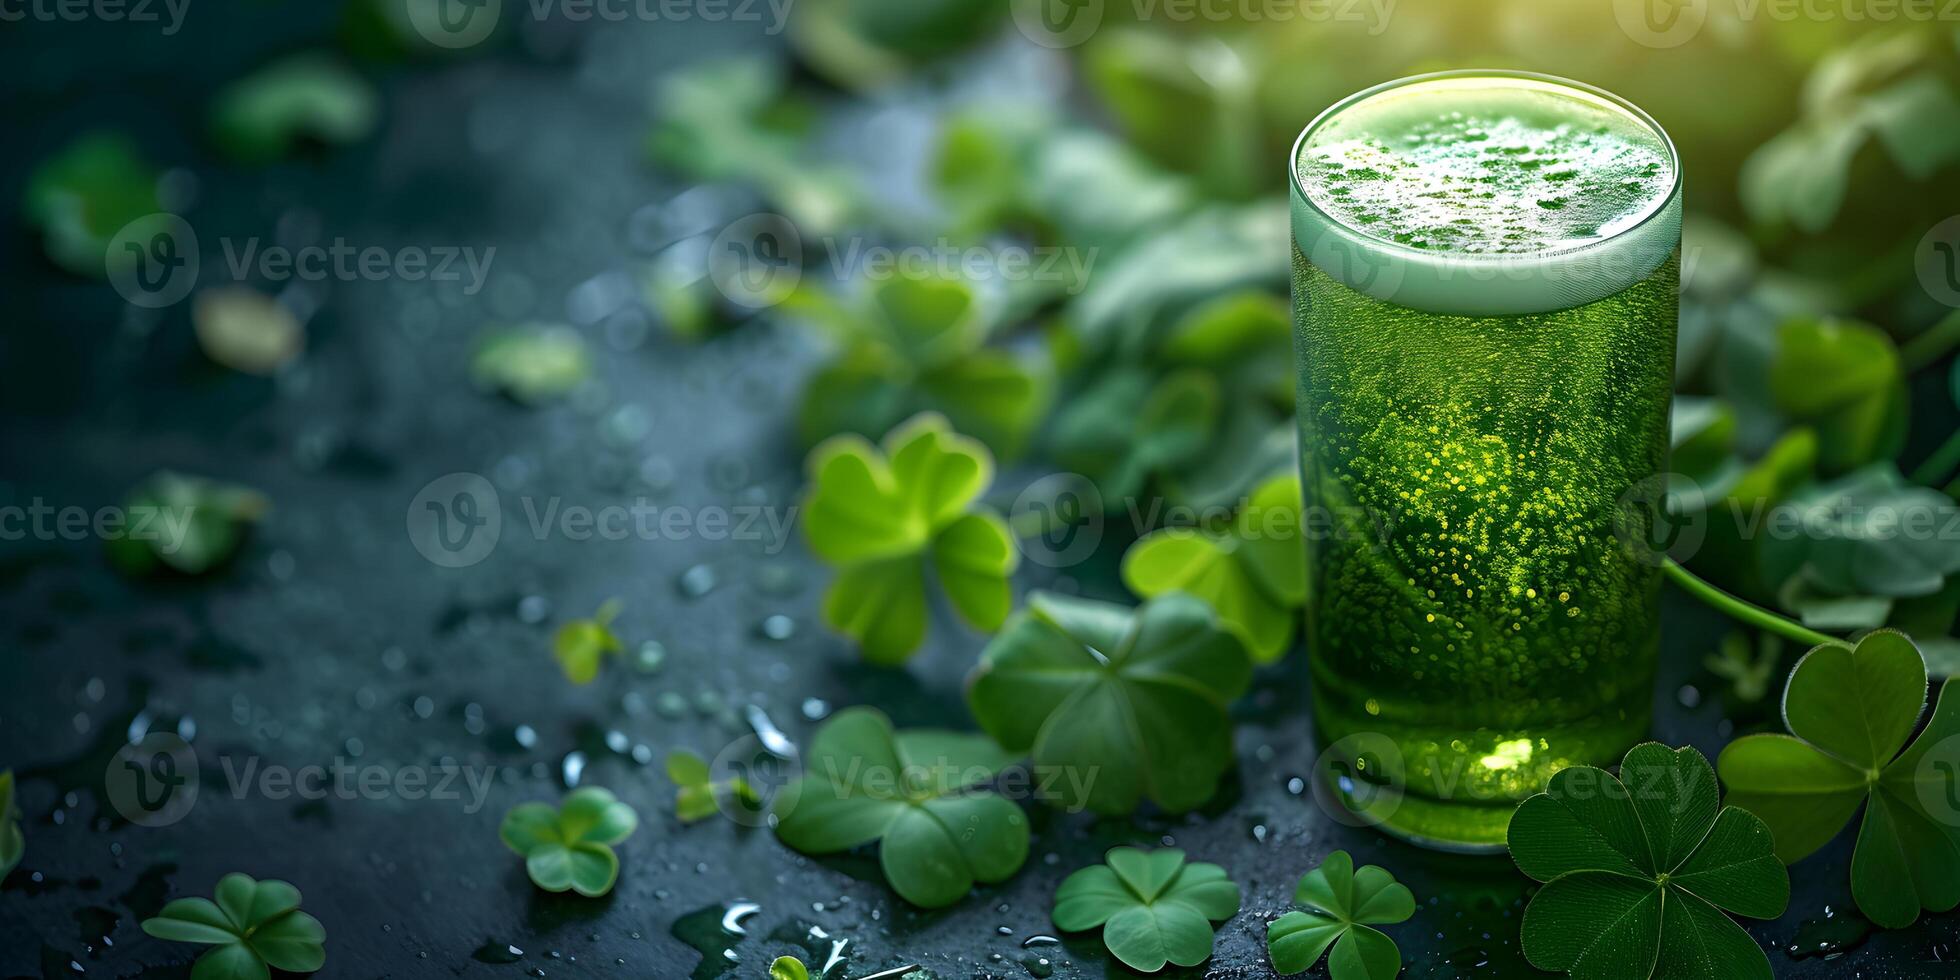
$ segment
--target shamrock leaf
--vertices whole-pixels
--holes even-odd
[[[1708,655],[1704,660],[1704,666],[1718,677],[1728,681],[1736,699],[1744,703],[1756,703],[1766,697],[1780,659],[1781,639],[1765,632],[1760,638],[1759,649],[1753,649],[1747,632],[1735,631],[1725,636],[1717,653]]]
[[[1257,163],[1265,155],[1252,46],[1223,41],[1218,34],[1187,40],[1160,32],[1126,29],[1109,33],[1086,52],[1085,74],[1132,143],[1166,165],[1197,176],[1221,196],[1245,198],[1263,190]],[[1193,121],[1201,121],[1210,128],[1202,134],[1192,132]]]
[[[1297,611],[1305,599],[1306,583],[1303,544],[1300,535],[1301,501],[1297,475],[1272,479],[1255,490],[1230,527],[1222,533],[1209,534],[1186,527],[1157,530],[1136,542],[1123,557],[1122,574],[1127,586],[1148,599],[1171,591],[1184,591],[1211,604],[1222,624],[1239,638],[1255,661],[1266,663],[1278,660],[1292,644]]]
[[[472,378],[480,389],[501,393],[522,404],[535,407],[565,396],[585,382],[590,374],[589,357],[582,337],[570,327],[560,326],[530,326],[492,333],[478,344],[471,363]]]
[[[524,857],[527,874],[538,887],[553,892],[571,890],[591,898],[609,893],[617,879],[620,864],[612,847],[631,835],[639,822],[634,810],[603,788],[588,786],[571,791],[560,809],[543,802],[522,803],[507,813],[500,827],[500,839],[514,852]]]
[[[809,775],[780,792],[774,802],[778,837],[789,847],[808,854],[826,854],[880,841],[880,864],[889,883],[904,900],[925,908],[945,907],[965,896],[975,883],[998,883],[1013,875],[1025,861],[1029,844],[1029,822],[1017,805],[983,787],[1014,759],[983,737],[940,730],[894,731],[888,717],[872,708],[852,708],[838,713],[816,733],[808,756]]]
[[[120,536],[107,537],[106,547],[113,563],[131,575],[149,574],[160,566],[185,575],[198,575],[218,568],[236,553],[249,529],[271,506],[264,496],[253,489],[165,470],[156,473],[132,490],[125,506],[127,525]]]
[[[1080,777],[1060,780],[1053,802],[1070,809],[1087,808],[1103,814],[1129,814],[1146,795],[1166,811],[1186,812],[1210,799],[1233,760],[1228,705],[1249,687],[1251,668],[1241,645],[1202,601],[1184,594],[1167,594],[1137,609],[1037,592],[985,649],[968,681],[967,702],[983,728],[1010,752],[1030,752],[1036,765]]]
[[[297,358],[304,347],[304,329],[292,310],[276,299],[241,285],[199,291],[193,309],[193,324],[198,343],[210,360],[234,370],[255,375],[274,375]]]
[[[1018,563],[1018,552],[1004,521],[995,511],[975,503],[992,479],[994,461],[983,444],[955,433],[944,417],[926,412],[902,424],[886,435],[882,450],[854,433],[832,437],[812,451],[809,466],[813,485],[806,501],[804,528],[813,552],[840,572],[824,597],[825,622],[859,643],[867,660],[886,665],[901,663],[923,642],[928,616],[924,577],[929,561],[950,602],[962,618],[980,630],[996,630],[1011,609],[1009,579]]]
[[[30,226],[40,231],[47,256],[62,268],[79,275],[103,277],[109,264],[129,261],[133,256],[108,253],[110,244],[119,231],[132,222],[163,209],[156,190],[158,174],[140,158],[133,144],[124,136],[111,133],[96,133],[84,136],[42,164],[29,176],[21,212]]]
[[[202,898],[180,898],[165,905],[156,916],[141,922],[142,931],[159,939],[215,946],[199,957],[191,974],[192,980],[264,980],[270,976],[269,967],[288,972],[309,973],[321,969],[325,961],[325,929],[315,917],[300,910],[301,893],[288,882],[274,880],[258,881],[244,874],[234,873],[224,876],[216,886],[216,902]]]
[[[1003,5],[985,0],[812,0],[788,21],[791,40],[801,60],[827,79],[849,88],[865,91],[889,85],[917,65],[990,35],[990,26],[1001,16]]]
[[[1312,967],[1330,947],[1329,974],[1334,980],[1389,980],[1401,972],[1401,956],[1392,939],[1370,925],[1400,923],[1413,916],[1416,906],[1411,892],[1381,867],[1370,865],[1356,870],[1348,853],[1336,850],[1316,869],[1300,879],[1293,902],[1310,907],[1308,911],[1289,911],[1268,925],[1268,950],[1275,972],[1295,975]]]
[[[1903,633],[1884,629],[1864,636],[1856,645],[1828,644],[1811,649],[1794,667],[1783,696],[1783,716],[1791,734],[1747,735],[1724,748],[1718,763],[1732,802],[1759,815],[1775,833],[1776,854],[1787,863],[1805,858],[1837,835],[1863,805],[1865,812],[1851,866],[1852,893],[1862,914],[1884,928],[1900,928],[1916,921],[1922,908],[1940,913],[1960,905],[1960,807],[1954,804],[1960,728],[1960,697],[1952,680],[1943,685],[1930,723],[1909,747],[1907,741],[1925,710],[1928,672],[1920,653]]]
[[[1903,445],[1907,401],[1905,382],[1897,348],[1887,333],[1876,327],[1859,321],[1800,318],[1784,322],[1778,331],[1778,347],[1769,368],[1770,389],[1778,409],[1792,420],[1813,426],[1818,432],[1821,465],[1828,471],[1843,471],[1895,455]]]
[[[1102,927],[1104,945],[1122,963],[1142,972],[1156,972],[1168,964],[1191,967],[1211,957],[1215,922],[1223,922],[1239,912],[1240,890],[1217,864],[1185,862],[1184,851],[1169,848],[1150,851],[1118,846],[1105,853],[1105,863],[1074,871],[1057,889],[1052,918],[1058,928],[1072,932]]]
[[[1121,500],[1138,496],[1152,476],[1178,469],[1201,456],[1213,436],[1221,411],[1221,393],[1215,376],[1200,368],[1179,369],[1160,377],[1142,366],[1124,365],[1106,371],[1056,414],[1049,436],[1049,453],[1058,463],[1093,480],[1104,500]]]
[[[15,778],[12,769],[0,770],[0,881],[19,864],[24,852],[24,838],[21,826],[21,815],[15,801]]]
[[[801,960],[790,956],[781,956],[774,960],[770,966],[767,980],[809,980],[810,975],[806,966]]]
[[[1801,615],[1807,625],[1822,629],[1869,629],[1886,623],[1896,600],[1938,594],[1960,570],[1960,553],[1939,531],[1960,517],[1960,507],[1940,492],[1907,483],[1890,462],[1866,468],[1829,483],[1815,485],[1791,495],[1783,506],[1800,518],[1800,534],[1765,534],[1758,548],[1763,579],[1777,589],[1780,603]]]
[[[676,814],[683,823],[691,823],[713,815],[719,810],[723,796],[748,808],[759,806],[760,797],[746,779],[735,776],[723,782],[714,782],[708,761],[690,751],[678,750],[668,754],[665,765],[667,776],[677,787]]]
[[[1552,776],[1545,792],[1526,799],[1510,820],[1508,842],[1513,859],[1526,876],[1545,883],[1525,909],[1520,940],[1527,960],[1540,969],[1586,978],[1648,978],[1731,980],[1771,976],[1769,961],[1754,941],[1723,912],[1765,919],[1781,916],[1791,895],[1788,874],[1773,850],[1770,829],[1754,815],[1733,805],[1719,809],[1715,772],[1697,750],[1646,743],[1629,750],[1617,776],[1587,765],[1567,768]]]
[[[812,375],[803,392],[798,424],[807,443],[845,431],[873,437],[919,411],[939,411],[960,431],[973,435],[1004,456],[1018,455],[1033,428],[1045,414],[1050,390],[1046,379],[1013,354],[984,347],[989,325],[972,287],[959,279],[898,276],[871,283],[860,303],[845,304],[814,290],[793,294],[788,305],[835,335],[843,346],[840,355]]]
[[[356,74],[327,57],[308,54],[280,61],[233,83],[217,96],[211,124],[218,143],[235,158],[248,163],[265,163],[285,155],[304,140],[331,146],[364,140],[374,130],[378,116],[378,99],[372,86]]]
[[[559,628],[553,639],[553,654],[567,678],[575,684],[587,684],[596,678],[604,658],[609,654],[619,654],[625,649],[610,625],[622,608],[619,599],[607,599],[592,618],[567,622]]]

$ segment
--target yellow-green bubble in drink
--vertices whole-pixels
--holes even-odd
[[[1658,125],[1632,105],[1580,83],[1518,73],[1456,72],[1405,79],[1362,92],[1328,110],[1303,132],[1291,159],[1294,293],[1301,462],[1309,517],[1307,626],[1316,726],[1335,796],[1365,821],[1430,846],[1472,850],[1500,847],[1514,805],[1569,764],[1610,765],[1649,728],[1657,642],[1657,564],[1626,543],[1627,495],[1665,471],[1677,316],[1681,177],[1675,151]]]

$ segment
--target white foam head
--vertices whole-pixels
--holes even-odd
[[[1653,119],[1623,100],[1583,83],[1528,73],[1461,71],[1411,77],[1368,89],[1328,109],[1303,131],[1290,159],[1292,220],[1298,248],[1323,272],[1375,298],[1424,311],[1465,315],[1515,315],[1564,309],[1606,298],[1643,279],[1668,259],[1679,244],[1681,201],[1679,162],[1671,142]]]

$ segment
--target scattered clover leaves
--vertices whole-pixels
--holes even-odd
[[[1520,941],[1527,960],[1540,969],[1595,980],[1660,977],[1671,980],[1769,978],[1772,970],[1761,948],[1723,912],[1763,919],[1780,917],[1791,895],[1787,872],[1775,854],[1770,829],[1754,815],[1736,806],[1719,807],[1715,772],[1698,751],[1645,743],[1627,752],[1618,776],[1590,766],[1568,767],[1552,777],[1545,792],[1527,799],[1512,816],[1507,837],[1512,858],[1526,876],[1545,883],[1524,911]]]
[[[967,701],[982,727],[1010,752],[1030,752],[1038,770],[1061,772],[1051,803],[1111,815],[1130,814],[1145,796],[1167,811],[1186,812],[1208,801],[1233,762],[1229,706],[1250,684],[1251,667],[1241,645],[1201,599],[1173,592],[1137,609],[1037,592],[985,649],[968,682]]]
[[[1301,502],[1299,478],[1290,475],[1268,481],[1255,490],[1229,527],[1219,534],[1188,528],[1165,528],[1136,541],[1123,558],[1122,577],[1131,590],[1148,599],[1172,591],[1186,592],[1211,604],[1222,624],[1239,638],[1254,660],[1266,664],[1281,659],[1293,641],[1298,610],[1306,596],[1305,562],[1300,539]]]
[[[24,838],[21,826],[21,817],[15,800],[16,784],[12,769],[0,770],[0,879],[4,879],[19,863],[24,853]]]
[[[270,967],[293,973],[311,973],[324,967],[326,930],[314,916],[299,910],[301,894],[292,884],[278,880],[258,881],[244,874],[231,873],[217,883],[214,902],[203,898],[181,898],[166,904],[156,916],[141,922],[142,931],[160,939],[209,945],[215,947],[198,958],[191,973],[192,980],[267,980]]]
[[[747,780],[738,775],[719,783],[713,780],[709,763],[699,755],[678,749],[668,755],[665,762],[667,777],[677,785],[676,814],[683,823],[691,823],[714,815],[719,809],[724,795],[735,803],[752,808],[759,804],[759,796]]]
[[[595,679],[607,654],[620,654],[624,647],[610,626],[622,608],[618,599],[609,599],[601,605],[592,618],[569,621],[560,627],[553,638],[553,655],[567,678],[575,684],[587,684]]]
[[[359,75],[330,59],[312,53],[285,59],[234,82],[218,95],[213,111],[212,128],[219,145],[234,158],[247,163],[265,163],[280,158],[304,143],[336,145],[358,142],[372,133],[378,121],[378,99],[374,88]]]
[[[129,575],[147,575],[162,568],[185,575],[199,575],[218,569],[236,554],[250,529],[271,507],[266,497],[254,489],[170,471],[159,471],[131,490],[126,502],[127,533],[106,539],[106,547],[112,562]]]
[[[103,278],[109,264],[132,261],[135,256],[111,253],[109,248],[117,233],[133,221],[163,210],[157,193],[158,173],[140,157],[134,144],[121,133],[99,132],[83,136],[40,165],[28,178],[21,213],[28,223],[40,232],[45,252],[58,266],[78,275]]]
[[[1074,933],[1101,927],[1104,945],[1119,960],[1134,970],[1156,972],[1168,964],[1191,967],[1211,957],[1215,923],[1224,921],[1239,912],[1241,891],[1218,864],[1186,863],[1184,851],[1169,848],[1150,851],[1120,846],[1105,853],[1105,864],[1089,866],[1072,873],[1057,889],[1052,917],[1057,928]]]
[[[1268,951],[1275,971],[1286,976],[1311,968],[1332,947],[1328,960],[1331,980],[1389,980],[1400,972],[1402,961],[1394,941],[1372,926],[1406,922],[1416,910],[1413,894],[1382,867],[1371,865],[1356,869],[1350,854],[1336,850],[1316,869],[1301,878],[1294,897],[1295,904],[1308,906],[1308,911],[1289,911],[1268,925]]]
[[[982,736],[938,730],[894,731],[889,719],[875,709],[860,707],[839,712],[817,732],[807,756],[808,775],[780,791],[773,802],[779,839],[805,854],[827,854],[879,841],[880,864],[892,888],[909,903],[927,908],[947,907],[966,895],[975,883],[998,883],[1016,873],[1026,859],[1030,836],[1028,820],[1018,805],[985,788],[1014,759]]]
[[[1960,574],[1960,550],[1940,530],[1960,519],[1960,506],[1941,492],[1905,482],[1891,462],[1864,468],[1832,482],[1815,485],[1793,494],[1783,505],[1800,518],[1802,534],[1763,534],[1759,552],[1764,579],[1778,590],[1780,604],[1802,616],[1805,625],[1824,630],[1858,630],[1878,627],[1891,619],[1898,600],[1937,595]]]
[[[1020,556],[1004,520],[993,510],[975,503],[992,479],[994,461],[984,445],[954,432],[944,417],[926,412],[888,433],[881,448],[852,433],[833,437],[814,449],[809,462],[812,484],[804,509],[804,530],[814,553],[840,571],[824,598],[823,615],[829,625],[858,642],[867,660],[888,666],[903,662],[923,642],[929,618],[925,582],[928,562],[957,613],[977,629],[997,629],[1012,608],[1009,578]]]
[[[1050,394],[1048,378],[1014,353],[984,346],[990,321],[973,286],[961,280],[933,277],[895,276],[866,284],[862,297],[849,303],[812,289],[793,293],[786,306],[820,325],[840,345],[837,357],[813,374],[803,392],[798,423],[807,444],[845,431],[873,437],[920,411],[940,411],[959,431],[976,437],[1005,458],[1019,455],[1035,425],[1045,416]]]
[[[775,959],[770,965],[767,980],[809,980],[810,975],[807,967],[801,960],[791,956],[782,956]]]
[[[609,893],[618,878],[619,862],[612,848],[632,834],[639,823],[635,811],[602,787],[582,787],[569,793],[560,809],[543,802],[524,802],[507,813],[500,828],[500,838],[512,851],[524,857],[527,874],[538,887],[553,892],[573,891],[591,898]]]
[[[1805,858],[1837,835],[1863,804],[1865,812],[1851,866],[1852,894],[1863,914],[1881,927],[1900,928],[1915,922],[1922,908],[1940,913],[1960,905],[1960,799],[1954,778],[1960,769],[1960,697],[1952,680],[1943,685],[1930,722],[1908,748],[1907,741],[1926,708],[1927,670],[1919,652],[1904,634],[1884,629],[1864,636],[1854,647],[1833,643],[1813,648],[1794,668],[1783,696],[1783,716],[1791,734],[1752,734],[1728,744],[1718,760],[1730,801],[1759,815],[1775,834],[1776,854],[1787,863]]]
[[[565,325],[536,325],[496,331],[478,343],[471,362],[471,375],[478,388],[501,394],[521,404],[536,407],[564,397],[585,382],[591,373],[590,359],[584,341],[577,331]]]

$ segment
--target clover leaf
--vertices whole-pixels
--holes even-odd
[[[521,404],[534,407],[562,398],[587,380],[591,371],[589,356],[582,338],[573,328],[561,325],[536,325],[498,331],[487,336],[477,346],[471,364],[471,376],[479,388],[504,395]]]
[[[1121,574],[1129,588],[1145,599],[1180,590],[1208,602],[1217,613],[1221,623],[1239,638],[1254,660],[1265,664],[1278,660],[1292,644],[1297,613],[1306,596],[1305,557],[1300,533],[1301,501],[1298,476],[1275,477],[1256,489],[1224,532],[1212,534],[1189,528],[1163,528],[1137,541],[1124,556]]]
[[[800,960],[791,956],[780,956],[770,964],[767,980],[809,980],[809,974],[807,966]]]
[[[1916,921],[1922,908],[1941,913],[1960,905],[1960,808],[1954,805],[1960,726],[1960,697],[1952,680],[1943,684],[1928,727],[1907,747],[1907,741],[1925,710],[1928,672],[1920,653],[1903,633],[1880,629],[1851,645],[1826,643],[1811,650],[1796,665],[1783,694],[1783,716],[1791,734],[1747,735],[1724,748],[1718,763],[1732,802],[1759,815],[1775,834],[1776,855],[1789,864],[1806,857],[1835,837],[1863,805],[1865,812],[1851,865],[1852,895],[1863,915],[1884,928],[1900,928]]]
[[[610,891],[619,876],[619,861],[612,847],[631,835],[639,822],[634,810],[603,788],[588,786],[571,791],[560,808],[541,802],[522,803],[507,813],[500,827],[500,839],[514,852],[524,857],[527,874],[537,887],[553,892],[572,890],[585,897],[600,897]]]
[[[1769,366],[1770,389],[1778,409],[1792,420],[1813,426],[1819,435],[1820,465],[1829,472],[1840,472],[1891,457],[1903,447],[1907,408],[1905,380],[1898,351],[1890,336],[1876,326],[1853,320],[1800,318],[1784,322],[1778,330],[1776,351]]]
[[[1174,471],[1199,459],[1212,440],[1223,411],[1218,379],[1210,371],[1195,367],[1177,369],[1162,375],[1139,365],[1121,365],[1102,372],[1057,412],[1049,431],[1048,450],[1057,463],[1091,479],[1105,500],[1122,500],[1138,496],[1153,476]]]
[[[713,780],[708,762],[700,756],[684,750],[676,750],[668,755],[665,764],[667,777],[677,785],[676,814],[683,823],[691,823],[713,815],[718,811],[724,797],[748,807],[756,807],[761,798],[747,780],[737,775],[721,783]]]
[[[1703,661],[1705,668],[1718,677],[1728,681],[1735,698],[1740,702],[1750,704],[1761,701],[1766,697],[1780,659],[1782,642],[1778,637],[1764,632],[1756,647],[1752,647],[1748,633],[1736,630],[1724,637],[1717,653],[1708,655]]]
[[[1960,517],[1960,508],[1941,492],[1907,483],[1890,462],[1868,467],[1831,482],[1815,485],[1792,494],[1783,506],[1800,518],[1801,534],[1765,534],[1758,550],[1764,580],[1778,590],[1779,603],[1802,616],[1806,625],[1821,629],[1863,630],[1887,623],[1897,600],[1938,594],[1960,573],[1960,552],[1939,531]]]
[[[954,610],[975,628],[992,631],[1004,620],[1013,604],[1008,580],[1018,563],[1018,551],[1004,521],[993,509],[975,503],[992,479],[994,461],[984,445],[954,432],[943,416],[924,412],[887,433],[882,448],[853,433],[833,437],[812,450],[809,463],[812,484],[804,508],[804,531],[814,553],[839,571],[824,599],[825,622],[858,642],[867,660],[888,666],[902,662],[923,642],[928,620],[925,573],[929,563]]]
[[[1334,851],[1318,867],[1301,878],[1294,897],[1295,904],[1306,905],[1309,911],[1289,911],[1268,925],[1268,951],[1275,972],[1295,975],[1312,967],[1331,946],[1328,965],[1331,980],[1388,980],[1401,972],[1401,956],[1392,939],[1370,925],[1403,923],[1417,910],[1412,893],[1383,868],[1371,865],[1355,870],[1351,856],[1344,851]]]
[[[132,222],[163,209],[157,191],[158,172],[141,159],[133,143],[122,134],[102,132],[85,135],[43,163],[29,176],[21,212],[27,223],[41,233],[46,254],[54,263],[75,274],[100,278],[107,273],[107,263],[130,261],[131,255],[111,254],[108,248],[119,231]]]
[[[929,909],[954,904],[977,883],[998,883],[1013,875],[1026,860],[1030,837],[1028,821],[1019,806],[984,787],[1014,760],[984,737],[941,730],[894,731],[888,717],[875,709],[860,707],[839,712],[817,732],[807,756],[808,775],[780,791],[773,803],[778,837],[787,845],[806,854],[827,854],[879,841],[879,862],[891,887],[908,902]]]
[[[1185,812],[1208,801],[1233,762],[1229,705],[1250,686],[1251,668],[1242,646],[1202,600],[1174,592],[1133,609],[1109,603],[1036,593],[988,645],[967,683],[967,703],[984,730],[1010,752],[1030,752],[1037,767],[1064,773],[1050,801],[1062,807],[1115,815],[1131,813],[1146,796],[1166,811]]]
[[[787,306],[832,333],[842,348],[837,357],[814,373],[803,390],[798,424],[808,444],[845,431],[873,437],[921,410],[941,412],[959,431],[975,436],[1004,457],[1017,456],[1046,410],[1051,388],[1046,377],[1015,354],[983,346],[989,331],[988,319],[971,285],[958,279],[900,275],[870,283],[858,301],[848,303],[809,289],[792,294]]]
[[[126,522],[121,534],[107,538],[105,545],[112,562],[129,575],[146,575],[163,568],[186,575],[198,575],[215,570],[234,557],[250,529],[271,507],[264,495],[250,488],[166,470],[155,473],[130,491],[125,507]]]
[[[1769,828],[1755,815],[1734,805],[1719,808],[1715,772],[1698,750],[1643,743],[1627,752],[1617,776],[1590,766],[1569,767],[1552,776],[1545,792],[1526,799],[1511,819],[1507,836],[1512,858],[1526,876],[1545,883],[1526,907],[1521,928],[1522,951],[1534,967],[1584,978],[1648,978],[1731,980],[1772,975],[1763,950],[1725,912],[1756,918],[1777,918],[1791,897],[1787,872],[1775,854]]]
[[[193,327],[201,349],[213,362],[243,373],[272,376],[293,362],[303,350],[306,331],[293,311],[277,299],[241,285],[199,291],[193,309]]]
[[[213,111],[212,128],[217,141],[232,157],[248,163],[263,163],[282,157],[304,140],[332,146],[364,140],[376,128],[379,101],[372,85],[349,69],[322,55],[306,54],[285,59],[231,83],[217,98]]]
[[[15,776],[11,769],[0,770],[0,879],[4,879],[21,861],[24,851],[24,837],[21,826],[21,815],[15,800]]]
[[[259,881],[238,872],[224,876],[215,887],[216,902],[198,897],[173,900],[140,925],[146,934],[169,941],[197,943],[216,947],[200,956],[191,973],[193,980],[264,980],[270,976],[269,967],[293,973],[311,973],[324,967],[326,930],[314,916],[299,910],[301,894],[292,884],[278,880]]]
[[[1105,863],[1074,871],[1057,889],[1052,917],[1056,927],[1072,933],[1101,927],[1104,944],[1118,960],[1135,970],[1154,973],[1168,964],[1191,967],[1211,957],[1215,922],[1221,922],[1238,913],[1241,899],[1238,887],[1217,864],[1186,863],[1184,851],[1172,848],[1150,851],[1120,846],[1106,852]]]
[[[599,608],[592,618],[569,621],[560,627],[553,638],[553,654],[567,678],[575,684],[587,684],[595,679],[606,655],[623,653],[623,645],[610,626],[623,607],[618,599],[607,599]]]

